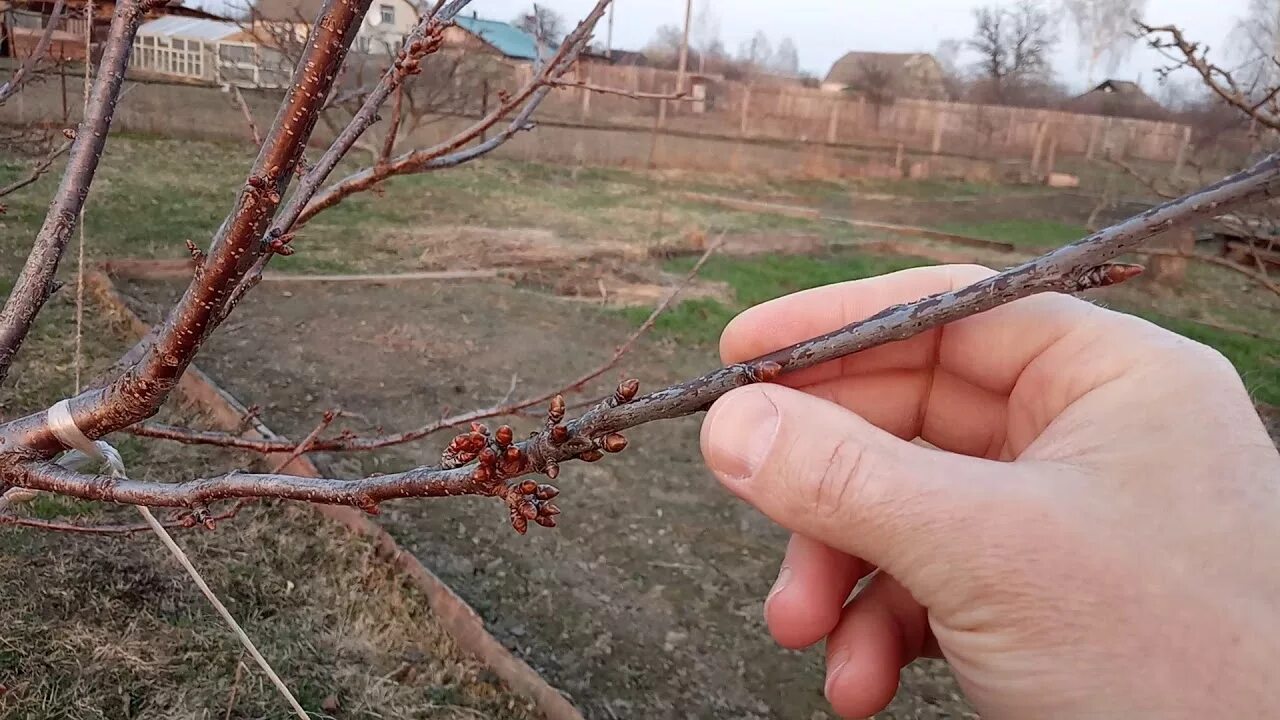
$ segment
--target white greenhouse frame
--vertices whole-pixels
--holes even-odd
[[[233,23],[173,16],[168,16],[142,24],[134,41],[133,66],[137,69],[159,74],[216,83],[252,87],[280,87],[280,68],[268,67],[264,62],[272,51],[245,39],[244,29]]]

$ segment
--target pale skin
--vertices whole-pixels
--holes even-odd
[[[826,640],[826,697],[843,717],[865,717],[881,710],[895,697],[900,667],[921,656],[945,657],[969,700],[985,718],[1157,718],[1262,717],[1280,708],[1280,458],[1233,367],[1217,352],[1145,322],[1055,293],[1032,297],[909,339],[729,394],[715,404],[703,424],[702,447],[708,464],[726,487],[794,534],[764,609],[770,632],[786,648],[802,648]],[[724,362],[740,362],[870,315],[883,307],[969,284],[992,271],[971,265],[918,269],[799,293],[750,309],[731,322],[720,343]],[[866,589],[850,600],[856,581],[878,568]]]

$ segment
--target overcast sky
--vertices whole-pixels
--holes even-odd
[[[758,29],[764,29],[775,45],[783,37],[792,36],[799,49],[802,68],[822,77],[833,62],[849,50],[886,51],[933,51],[944,38],[966,38],[973,29],[972,8],[985,4],[982,0],[752,0],[695,0],[695,8],[708,1],[719,19],[723,40],[731,53]],[[1247,0],[1149,0],[1145,18],[1152,24],[1176,24],[1187,30],[1190,37],[1225,50],[1225,39],[1247,4]],[[616,0],[614,47],[639,50],[652,36],[655,28],[662,23],[681,24],[685,0]],[[1069,22],[1062,18],[1061,40],[1055,54],[1055,71],[1070,88],[1079,90],[1086,82],[1085,72],[1080,66]],[[1150,89],[1157,83],[1152,69],[1160,64],[1160,57],[1148,48],[1135,47],[1124,65],[1114,74],[1123,79],[1139,79]],[[483,17],[508,20],[532,4],[531,0],[475,0],[470,7]],[[593,0],[538,0],[575,21],[594,4]],[[602,43],[606,31],[603,21],[596,34]]]

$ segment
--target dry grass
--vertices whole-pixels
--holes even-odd
[[[157,539],[146,533],[127,538],[105,538],[0,527],[0,716],[7,718],[285,718],[288,709]],[[177,539],[314,717],[427,718],[534,718],[529,702],[508,692],[483,666],[463,654],[435,623],[427,601],[375,555],[372,547],[300,505],[255,507],[213,532],[185,530]],[[5,416],[52,402],[72,385],[69,293],[63,292],[49,305],[12,375],[20,381],[5,394]],[[136,476],[157,481],[187,478],[248,463],[248,457],[113,437]],[[42,496],[21,511],[47,519],[136,522],[134,511]],[[109,322],[90,310],[85,344],[91,372],[102,370],[122,347]]]

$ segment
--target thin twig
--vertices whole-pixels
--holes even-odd
[[[401,432],[365,437],[346,435],[323,439],[314,439],[309,445],[311,451],[340,452],[357,452],[378,449],[420,440],[438,432],[495,417],[510,415],[547,402],[557,395],[569,393],[580,389],[614,368],[652,328],[657,320],[693,281],[707,262],[724,243],[723,232],[713,240],[685,276],[661,299],[648,316],[614,351],[611,357],[600,365],[555,389],[537,394],[516,402],[508,402],[506,398],[492,406],[444,417],[422,426]],[[125,430],[138,436],[174,441],[185,444],[208,445],[247,450],[265,454],[296,451],[298,446],[290,441],[252,438],[220,431],[199,430],[157,423],[141,423]]]
[[[1137,255],[1181,258],[1205,263],[1225,268],[1242,275],[1280,297],[1280,287],[1266,275],[1235,262],[1227,258],[1171,248],[1138,248],[1129,252]]]
[[[233,83],[230,86],[233,96],[244,117],[250,136],[256,147],[261,147],[263,143],[261,136],[254,119],[250,108],[239,87]]]
[[[546,83],[556,87],[580,89],[595,93],[616,95],[635,99],[658,100],[679,100],[689,96],[688,91],[681,91],[670,93],[658,93],[634,91],[621,88],[597,85],[582,81],[552,80]]]
[[[0,187],[0,197],[3,197],[35,182],[49,170],[55,160],[68,151],[73,144],[71,140],[66,140],[58,145],[48,154],[33,164],[31,169],[27,175],[14,181],[6,186]]]

